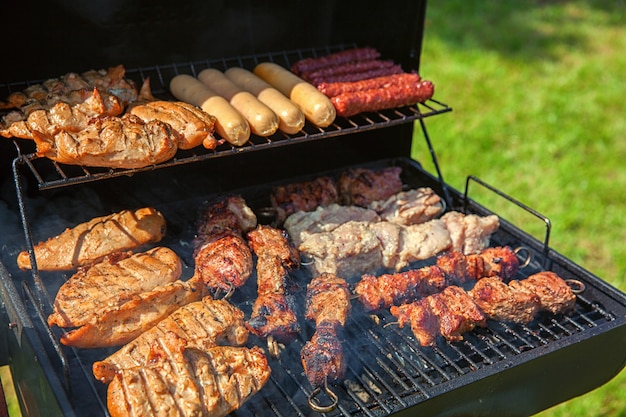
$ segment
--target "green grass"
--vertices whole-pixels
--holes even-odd
[[[550,246],[619,289],[626,292],[626,104],[626,0],[570,1],[543,0],[485,1],[448,0],[429,2],[421,69],[422,76],[433,81],[436,87],[435,97],[451,106],[454,111],[425,121],[445,180],[455,188],[463,191],[467,175],[475,175],[549,217],[553,223]],[[622,372],[618,377],[597,390],[541,413],[543,417],[570,416],[626,416],[626,373]],[[529,218],[502,199],[475,187],[472,197],[542,240],[544,229],[541,223]],[[412,155],[434,173],[424,141],[417,134]]]

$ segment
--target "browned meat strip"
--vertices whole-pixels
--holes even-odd
[[[298,75],[304,72],[311,71],[330,66],[340,65],[349,62],[376,59],[380,58],[380,54],[376,49],[368,47],[361,48],[353,48],[318,57],[306,58],[298,61],[292,65],[291,71]]]
[[[315,70],[302,73],[300,77],[306,81],[316,86],[322,83],[331,83],[356,81],[368,79],[375,77],[396,74],[404,72],[401,66],[390,60],[385,60],[373,59],[371,60],[353,61],[344,64],[326,67]]]
[[[248,332],[244,324],[244,315],[242,311],[224,300],[215,300],[205,296],[202,300],[190,303],[179,308],[156,325],[125,345],[120,349],[103,360],[95,362],[92,368],[94,376],[103,383],[108,383],[114,378],[115,374],[124,369],[147,365],[146,360],[150,355],[151,348],[155,342],[166,339],[168,333],[172,332],[187,341],[187,346],[205,350],[218,345],[224,345],[239,346],[245,344],[248,338]]]
[[[169,332],[166,338],[154,344],[149,356],[144,362],[148,365],[125,369],[118,373],[108,387],[107,396],[107,407],[112,417],[148,416],[157,415],[165,410],[169,416],[211,416],[222,417],[237,409],[264,386],[271,373],[267,359],[260,348],[221,346],[203,350],[184,346],[186,341]]]
[[[133,210],[125,210],[105,216],[101,216],[67,229],[60,234],[36,245],[34,249],[37,266],[40,270],[69,270],[96,262],[106,256],[116,252],[131,250],[148,243],[160,242],[166,231],[166,222],[162,214],[156,209],[149,207]],[[21,269],[30,269],[31,265],[28,252],[24,251],[18,254],[17,263]]]
[[[556,273],[548,271],[544,271],[532,275],[525,279],[509,284],[515,287],[521,287],[520,291],[528,291],[538,296],[542,311],[547,311],[553,314],[571,312],[575,307],[576,297],[569,285],[560,277]]]
[[[299,267],[300,260],[297,250],[291,246],[283,231],[269,226],[259,225],[256,229],[248,233],[248,238],[251,247],[257,256],[257,288],[258,296],[253,305],[251,317],[246,324],[249,330],[260,337],[267,338],[271,336],[278,342],[285,343],[290,342],[301,329],[295,311],[295,305],[293,297],[293,284],[289,276],[290,269]]]
[[[342,380],[346,369],[346,363],[343,352],[342,339],[343,330],[351,310],[350,293],[346,281],[332,274],[322,274],[311,281],[307,287],[305,319],[315,322],[316,330],[311,340],[306,343],[301,351],[301,358],[305,373],[311,385],[315,388],[323,386],[326,382],[330,383]]]
[[[434,92],[434,86],[432,82],[427,80],[422,80],[416,84],[400,85],[392,85],[388,87],[369,90],[346,93],[331,97],[330,100],[335,107],[338,116],[348,117],[365,112],[378,111],[391,108],[412,105],[425,102],[433,96]]]
[[[340,198],[340,203],[344,205],[354,205],[362,207],[368,207],[371,203],[381,200],[385,200],[402,191],[402,181],[400,177],[402,170],[400,167],[389,167],[377,170],[361,168],[350,169],[342,172],[337,182]]]

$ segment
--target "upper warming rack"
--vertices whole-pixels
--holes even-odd
[[[162,168],[271,148],[290,145],[312,140],[323,139],[412,122],[419,119],[451,111],[450,107],[436,100],[430,99],[426,103],[376,112],[364,113],[350,117],[339,117],[328,127],[322,128],[307,122],[304,128],[296,134],[290,135],[280,131],[269,137],[263,137],[252,135],[247,143],[241,146],[233,146],[227,142],[210,151],[200,146],[190,150],[179,150],[173,159],[157,165],[153,165],[137,169],[114,169],[64,165],[36,155],[31,143],[15,141],[18,154],[14,161],[14,171],[18,165],[25,165],[33,174],[41,190],[94,181]],[[195,76],[204,69],[209,67],[224,70],[234,66],[252,69],[259,63],[267,61],[274,62],[288,68],[295,62],[306,57],[314,57],[332,53],[352,46],[351,44],[331,47],[292,50],[227,58],[152,66],[126,70],[126,76],[140,85],[144,79],[149,78],[153,94],[159,99],[174,100],[168,88],[169,82],[177,74],[190,74]],[[27,82],[0,86],[0,95],[5,96],[14,91],[20,91],[29,85],[40,81]]]

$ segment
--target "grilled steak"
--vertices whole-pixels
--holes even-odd
[[[169,332],[165,337],[155,342],[149,355],[145,361],[146,365],[123,370],[117,374],[109,385],[107,393],[107,407],[112,417],[141,416],[224,416],[235,410],[263,387],[269,378],[271,370],[261,349],[257,348],[222,346],[202,350],[184,346],[186,341]]]
[[[402,191],[402,183],[400,176],[402,169],[399,167],[389,167],[378,170],[374,170],[362,168],[356,168],[347,170],[342,173],[337,181],[337,186],[339,191],[340,203],[344,205],[355,205],[361,207],[366,207],[375,201],[385,200]]]
[[[98,217],[69,229],[58,235],[36,245],[34,251],[39,270],[69,270],[98,261],[105,256],[116,252],[134,249],[142,245],[160,241],[166,232],[166,223],[162,214],[154,208],[147,207],[134,210],[126,210],[106,216]],[[18,266],[22,269],[30,269],[31,265],[28,252],[24,251],[18,254],[17,260]]]
[[[203,350],[219,345],[230,345],[239,346],[245,344],[248,338],[248,332],[244,325],[244,317],[243,312],[225,300],[215,300],[205,296],[202,300],[190,303],[179,308],[170,315],[108,357],[93,364],[93,375],[104,384],[110,382],[114,377],[116,373],[129,368],[147,365],[146,360],[149,356],[151,347],[156,341],[164,339],[167,333],[171,332],[186,340],[189,347],[193,347]]]

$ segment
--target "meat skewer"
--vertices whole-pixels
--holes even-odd
[[[379,276],[364,274],[355,287],[354,292],[366,311],[373,311],[404,303],[440,292],[450,285],[461,285],[467,282],[474,282],[484,277],[496,277],[500,280],[509,280],[517,273],[519,266],[519,261],[514,250],[507,246],[483,249],[479,254],[464,255],[458,252],[450,252],[439,257],[434,265],[393,274],[383,274]]]
[[[508,285],[492,277],[480,279],[472,290],[466,291],[456,286],[447,287],[440,293],[434,294],[408,304],[390,307],[391,314],[398,319],[398,324],[401,328],[410,322],[411,330],[422,346],[433,346],[439,334],[449,341],[458,341],[463,339],[462,334],[473,329],[477,326],[485,327],[487,319],[524,323],[532,321],[540,311],[546,311],[552,314],[566,314],[575,308],[576,295],[566,281],[553,272],[543,271],[522,280],[511,281]]]
[[[309,404],[315,411],[324,412],[331,411],[336,405],[337,397],[328,387],[328,383],[336,382],[343,379],[346,369],[346,363],[342,343],[342,333],[351,309],[349,288],[346,281],[332,274],[322,274],[311,281],[307,287],[305,319],[315,322],[316,329],[312,338],[304,346],[301,351],[301,358],[306,376],[314,390],[309,397]],[[321,393],[322,386],[334,402],[328,406],[321,406],[315,398]]]
[[[253,267],[252,253],[245,240],[243,234],[253,229],[257,222],[256,216],[241,196],[233,195],[224,197],[208,205],[201,214],[196,237],[193,242],[195,266],[194,276],[199,277],[209,289],[215,292],[223,291],[228,295],[235,289],[243,285],[252,273]]]
[[[246,323],[248,330],[260,337],[267,339],[272,356],[278,356],[278,348],[274,342],[288,343],[301,331],[295,311],[292,286],[290,282],[289,270],[299,267],[300,260],[297,250],[291,246],[284,231],[268,226],[260,225],[255,229],[247,234],[250,246],[257,256],[257,274],[258,296],[253,305],[251,317]]]

